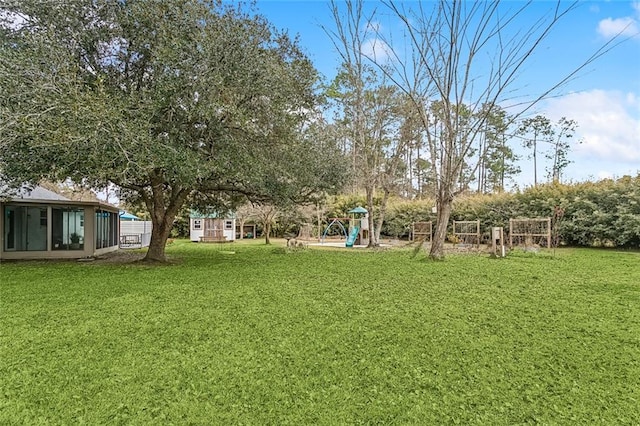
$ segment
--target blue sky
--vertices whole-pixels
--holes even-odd
[[[624,29],[631,38],[587,67],[573,80],[562,88],[558,95],[537,105],[532,114],[541,113],[554,121],[564,116],[577,121],[579,125],[575,140],[580,139],[584,142],[574,147],[570,157],[574,162],[565,171],[565,180],[581,181],[640,173],[640,1],[611,0],[607,1],[584,1],[556,29],[523,73],[517,86],[523,93],[534,94],[548,88],[579,65],[615,34]],[[334,26],[327,2],[310,0],[259,0],[257,4],[258,11],[265,16],[277,27],[300,37],[300,43],[319,71],[329,80],[333,77],[339,65],[339,58],[321,25]],[[520,163],[522,171],[516,182],[521,188],[533,183],[533,172],[525,151],[518,147],[523,158]],[[385,7],[377,1],[366,1],[366,7],[378,9],[378,20],[386,29],[399,26],[385,11]],[[544,13],[554,7],[555,2],[539,0],[533,3],[530,15]],[[522,6],[521,0],[506,1],[505,7]],[[544,175],[544,165],[538,167],[538,176]]]

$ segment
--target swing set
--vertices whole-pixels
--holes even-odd
[[[324,243],[325,238],[328,232],[333,225],[338,225],[344,235],[345,239],[349,238],[348,237],[348,233],[342,221],[348,221],[352,218],[347,218],[341,217],[343,218],[328,218],[332,221],[330,223],[325,230],[322,236],[321,242]]]
[[[352,216],[348,217],[339,217],[329,218],[330,222],[322,235],[321,242],[323,244],[327,234],[333,225],[337,225],[341,230],[345,238],[345,247],[354,247],[354,243],[368,245],[368,227],[365,219],[368,213],[366,209],[359,206],[347,212]]]

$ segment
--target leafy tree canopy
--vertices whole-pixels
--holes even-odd
[[[192,0],[122,1],[76,0],[43,4],[36,0],[28,0],[5,4],[0,14],[0,169],[4,181],[72,180],[96,188],[113,182],[122,189],[121,196],[128,201],[145,203],[155,227],[147,259],[164,260],[164,244],[181,205],[230,207],[247,198],[274,202],[299,201],[323,191],[335,189],[341,180],[335,149],[317,129],[323,124],[317,117],[316,70],[289,35],[276,31],[265,19],[243,9],[223,3]]]

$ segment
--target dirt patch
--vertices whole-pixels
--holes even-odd
[[[122,250],[119,250],[109,253],[96,257],[92,263],[105,264],[121,264],[132,263],[141,261],[144,257],[146,253],[137,251]]]
[[[144,260],[147,251],[133,250],[119,250],[117,251],[101,255],[89,263],[94,264],[115,264],[130,265],[153,266],[169,266],[182,263],[181,259],[177,259],[167,256],[167,260],[164,262],[151,260],[151,261]]]
[[[458,244],[454,245],[450,243],[445,243],[443,248],[445,254],[487,254],[491,253],[491,247],[482,244],[478,247],[474,245],[464,244]],[[422,245],[421,250],[427,253],[429,253],[431,247],[429,243]],[[415,242],[405,243],[405,246],[415,248],[416,247]]]

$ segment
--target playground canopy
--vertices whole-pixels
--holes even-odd
[[[353,209],[348,212],[349,213],[365,214],[369,212],[364,208],[360,206],[357,207]]]

